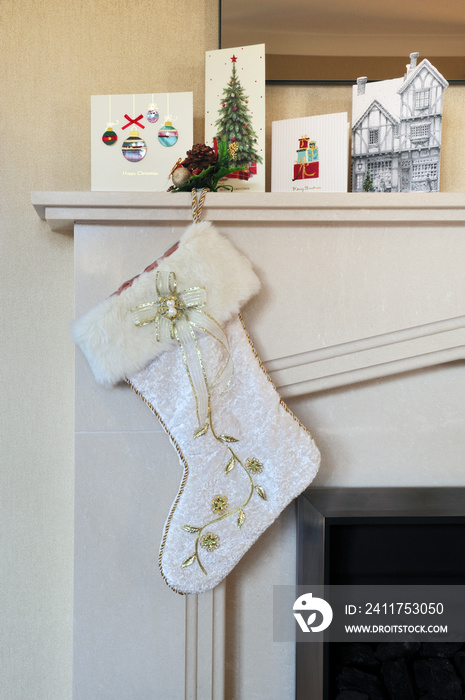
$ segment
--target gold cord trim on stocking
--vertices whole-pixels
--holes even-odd
[[[162,565],[162,558],[169,529],[175,511],[185,487],[189,473],[189,468],[186,460],[179,445],[165,423],[160,415],[151,403],[147,399],[132,383],[128,378],[125,379],[128,384],[135,393],[148,407],[158,419],[163,429],[168,436],[173,446],[176,451],[183,466],[183,475],[179,489],[170,511],[165,525],[160,547],[158,558],[158,564],[161,576],[170,589],[181,595],[185,595],[185,593],[173,587],[169,582],[164,573]]]
[[[253,352],[263,372],[275,391],[278,395],[280,404],[285,410],[309,436],[315,444],[314,438],[311,434],[307,427],[301,422],[284,401],[270,376],[257,352],[252,340],[248,332],[241,314],[237,314]]]

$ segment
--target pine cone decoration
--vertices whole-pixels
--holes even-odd
[[[182,161],[181,165],[189,169],[193,173],[199,173],[211,165],[215,165],[217,162],[217,156],[214,149],[204,144],[195,144],[186,154],[186,158]]]
[[[174,184],[168,188],[169,191],[178,192],[196,189],[206,189],[215,193],[218,189],[233,190],[232,185],[223,183],[225,177],[241,177],[247,180],[250,174],[247,166],[243,166],[232,159],[238,146],[229,148],[225,138],[213,138],[214,149],[204,144],[196,144],[188,151],[184,160],[179,159],[174,166],[169,176]]]

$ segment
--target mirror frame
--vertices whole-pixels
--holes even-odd
[[[409,55],[389,57],[369,56],[313,56],[301,57],[297,63],[296,56],[272,54],[266,53],[266,84],[332,84],[351,85],[355,84],[358,77],[367,75],[367,65],[370,69],[368,77],[369,82],[401,77],[403,68],[409,61]],[[441,56],[437,57],[427,55],[419,58],[427,58],[447,80],[451,84],[465,84],[465,55],[459,57]],[[222,8],[223,0],[219,0],[219,24],[218,45],[219,49],[232,47],[222,45]],[[315,76],[309,79],[309,75]],[[238,42],[236,46],[242,45]],[[413,46],[412,51],[416,50]]]

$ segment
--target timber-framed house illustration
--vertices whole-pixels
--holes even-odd
[[[443,93],[448,83],[435,67],[425,58],[417,67],[418,53],[412,53],[404,78],[368,83],[366,78],[359,78],[353,89],[352,134],[352,191],[358,192],[366,190],[385,192],[439,191],[439,181]]]

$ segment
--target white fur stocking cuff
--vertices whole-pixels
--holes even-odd
[[[155,296],[155,283],[157,271],[175,272],[179,290],[199,286],[207,289],[207,301],[205,309],[219,324],[223,324],[239,311],[246,301],[258,291],[260,284],[249,261],[224,237],[219,234],[209,222],[194,223],[186,230],[174,252],[169,251],[166,255],[116,293],[96,306],[71,324],[71,333],[74,341],[82,349],[98,382],[108,387],[141,370],[166,349],[174,341],[154,342],[153,328],[149,325],[142,328],[135,326],[131,309],[146,302]]]

